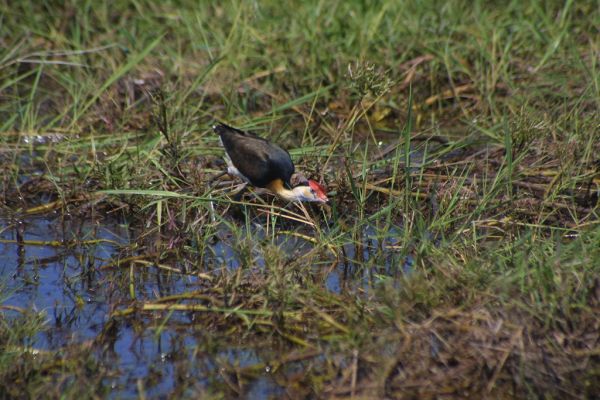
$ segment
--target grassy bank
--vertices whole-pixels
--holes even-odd
[[[278,2],[110,2],[0,2],[0,145],[2,233],[16,232],[12,252],[32,246],[56,247],[82,264],[79,275],[64,280],[93,286],[107,310],[100,318],[101,333],[88,341],[73,340],[40,350],[39,332],[58,330],[57,317],[48,310],[4,307],[0,316],[0,392],[58,395],[48,387],[66,390],[67,397],[121,394],[232,397],[247,395],[282,397],[429,398],[440,397],[592,398],[600,392],[600,324],[599,131],[598,2],[510,2],[493,6],[487,2],[384,1],[366,5],[359,1],[297,2],[285,7]],[[287,205],[265,194],[233,200],[237,181],[210,179],[224,168],[216,139],[209,127],[215,119],[252,130],[289,148],[299,170],[327,185],[332,201],[328,207]],[[169,383],[158,370],[114,385],[114,376],[131,373],[126,366],[114,366],[115,333],[129,329],[139,336],[175,332],[181,339],[166,362],[173,371]],[[105,239],[89,233],[26,242],[19,226],[37,217],[59,224],[126,224],[130,236],[116,244],[110,258],[96,259],[93,252]],[[29,287],[30,281],[15,286],[4,275],[5,300]],[[223,353],[223,349],[254,353],[250,362]],[[76,307],[85,311],[85,292],[74,294]],[[270,387],[261,391],[255,383],[267,376]]]

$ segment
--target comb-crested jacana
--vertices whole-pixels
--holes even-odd
[[[277,145],[253,133],[243,131],[221,123],[212,126],[219,136],[226,153],[225,159],[228,167],[227,173],[239,177],[257,187],[266,188],[284,199],[291,201],[315,202],[324,203],[328,201],[324,187],[315,181],[304,179],[296,186],[292,188],[291,179],[295,172],[295,167],[288,152]]]

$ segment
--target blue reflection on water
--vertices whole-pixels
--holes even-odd
[[[132,234],[127,226],[114,221],[103,221],[101,225],[94,222],[65,221],[56,218],[30,218],[19,224],[1,220],[0,237],[0,281],[5,292],[0,298],[4,304],[46,312],[48,328],[34,337],[33,348],[52,350],[98,338],[105,330],[112,310],[130,305],[122,301],[132,301],[129,292],[113,283],[116,279],[129,276],[129,268],[113,268],[103,272],[100,268],[117,259],[123,246],[130,245]],[[219,363],[242,367],[264,362],[265,355],[250,348],[234,348],[218,349],[212,354],[197,355],[197,349],[205,347],[206,336],[196,331],[192,317],[186,313],[172,313],[167,320],[154,320],[144,315],[138,316],[138,328],[126,321],[120,322],[111,346],[97,357],[121,373],[108,384],[114,387],[112,395],[118,398],[138,397],[136,381],[153,375],[152,386],[144,388],[148,396],[165,396],[173,391],[181,374],[199,384],[207,383],[207,370],[218,376]],[[413,262],[410,257],[401,258],[391,247],[397,246],[399,233],[392,230],[381,238],[373,227],[366,227],[363,233],[364,243],[358,247],[354,244],[345,245],[345,259],[337,260],[330,254],[330,263],[308,266],[318,273],[332,267],[323,278],[326,288],[335,293],[354,288],[368,289],[373,276],[372,269],[386,274],[398,269],[398,261],[404,273],[409,273]],[[271,239],[262,227],[257,226],[236,236],[223,227],[217,233],[217,240],[204,248],[204,265],[200,266],[207,271],[216,271],[224,267],[232,271],[240,268],[239,245],[245,241],[254,259],[252,268],[267,269],[261,247],[255,243]],[[165,272],[152,266],[144,266],[135,273],[135,298],[143,300],[197,289],[201,281],[197,276]],[[244,387],[248,398],[282,395],[282,388],[266,370]],[[313,243],[292,235],[278,235],[273,243],[291,257],[309,251]],[[190,371],[178,371],[178,362],[183,360]],[[362,249],[362,260],[356,260],[356,248]],[[31,243],[27,241],[58,241],[51,244]],[[74,239],[79,239],[79,244],[67,244]],[[271,354],[266,358],[279,356]]]

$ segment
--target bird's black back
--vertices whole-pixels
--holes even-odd
[[[213,128],[219,135],[226,152],[233,164],[238,170],[242,174],[255,186],[260,187],[265,187],[274,180],[281,179],[285,184],[289,186],[291,177],[295,170],[294,165],[288,152],[277,145],[266,140],[250,132],[245,132],[223,124],[217,124]]]

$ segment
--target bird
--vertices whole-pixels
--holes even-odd
[[[305,178],[299,174],[295,174],[295,168],[289,153],[278,145],[250,132],[240,130],[222,123],[212,125],[213,130],[219,135],[221,144],[225,151],[225,160],[227,164],[227,174],[238,177],[256,187],[265,188],[287,201],[327,203],[328,199],[325,188],[316,181]],[[292,177],[300,176],[298,184],[292,187]]]

